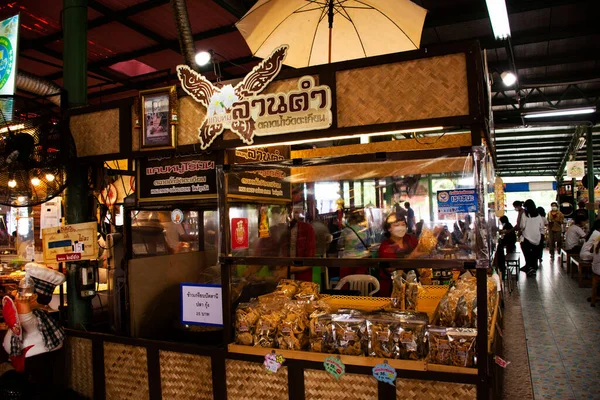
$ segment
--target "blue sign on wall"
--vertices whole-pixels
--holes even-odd
[[[475,189],[462,189],[458,190],[446,190],[437,192],[438,208],[438,213],[466,213],[477,212],[478,209],[477,194]]]

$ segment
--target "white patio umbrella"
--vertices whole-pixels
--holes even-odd
[[[276,47],[287,44],[289,49],[284,63],[296,68],[419,49],[422,31],[427,11],[409,0],[259,0],[236,25],[255,56],[262,58],[267,58]]]

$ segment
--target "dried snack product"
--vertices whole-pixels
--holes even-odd
[[[406,286],[405,285],[405,281],[401,273],[397,273],[394,277],[392,283],[392,290],[391,299],[392,299],[391,303],[393,308],[402,309],[404,308],[405,290]]]
[[[276,288],[274,293],[280,292],[285,294],[285,296],[292,300],[298,291],[301,282],[297,281],[288,279],[281,279],[278,284]]]
[[[243,345],[253,345],[253,337],[255,325],[260,315],[260,309],[257,303],[242,303],[236,308],[235,321],[235,330],[236,336],[235,343]]]
[[[429,268],[419,268],[418,270],[419,278],[419,282],[423,285],[430,285],[432,284],[433,274],[433,269]]]
[[[447,335],[450,346],[450,365],[462,367],[473,367],[474,363],[475,350],[475,346],[477,334],[477,330],[469,328],[447,328]]]
[[[294,297],[295,299],[300,300],[317,300],[319,297],[319,284],[312,282],[300,282],[297,292]]]
[[[347,355],[354,355],[356,356],[365,354],[365,346],[367,337],[366,332],[366,322],[364,318],[351,315],[337,314],[333,314],[331,323],[334,343],[337,353]]]
[[[447,334],[447,328],[438,326],[428,326],[427,333],[429,348],[427,360],[430,363],[446,365],[450,364],[450,343]]]
[[[368,346],[368,355],[374,357],[393,358],[396,347],[396,342],[394,339],[394,333],[397,327],[398,321],[391,317],[383,316],[379,318],[371,318],[367,320]]]
[[[420,284],[415,282],[407,282],[405,285],[405,293],[404,310],[415,310],[417,309]]]
[[[396,346],[393,358],[409,360],[418,360],[424,358],[426,354],[426,327],[429,322],[427,314],[416,312],[406,311],[399,313],[394,313],[398,321],[394,331],[394,339]]]
[[[255,326],[255,331],[253,340],[254,346],[270,348],[274,348],[276,344],[276,336],[279,327],[284,317],[284,313],[280,311],[273,311],[269,313],[264,314],[259,317]]]
[[[308,316],[306,310],[306,305],[299,302],[293,302],[286,305],[285,310],[285,315],[281,321],[276,336],[276,341],[279,349],[300,350],[306,349],[308,345],[308,331],[309,325]]]
[[[281,307],[283,303],[287,302],[289,299],[284,292],[278,291],[273,291],[275,292],[268,293],[264,295],[258,296],[258,301],[262,306],[269,305],[273,305]]]
[[[458,301],[456,307],[454,322],[453,326],[466,328],[470,328],[475,326],[476,322],[476,318],[473,317],[476,315],[476,291],[469,287],[467,287]]]
[[[315,352],[330,353],[334,353],[336,348],[333,343],[333,335],[331,321],[331,314],[323,313],[316,314],[311,314],[309,333],[309,349]]]

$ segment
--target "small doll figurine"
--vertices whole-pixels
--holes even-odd
[[[54,289],[65,281],[65,275],[59,272],[35,263],[29,263],[25,266],[26,276],[19,286],[19,290],[16,296],[16,302],[6,295],[3,300],[3,314],[9,328],[3,342],[3,346],[9,356],[15,370],[27,373],[27,365],[32,357],[51,352],[62,348],[65,335],[61,326],[50,317],[42,307],[50,303]]]

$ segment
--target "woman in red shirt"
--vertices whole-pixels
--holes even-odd
[[[407,233],[408,228],[405,214],[401,213],[392,213],[386,219],[384,226],[384,234],[387,238],[381,244],[378,251],[378,258],[399,258],[415,256],[413,250],[418,246],[418,237]],[[382,268],[379,273],[380,289],[377,295],[383,297],[387,297],[391,296],[391,291],[392,283],[391,274],[393,268],[384,269]]]

